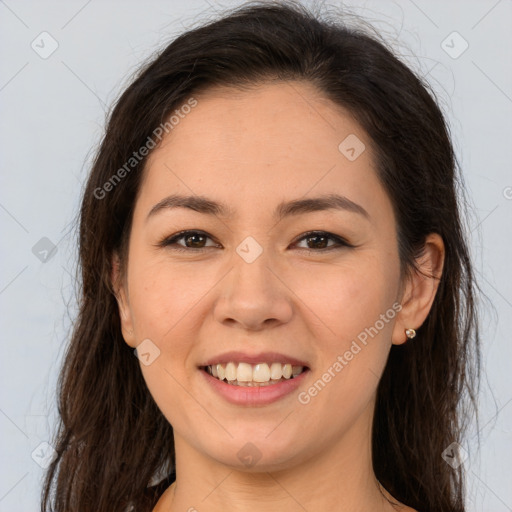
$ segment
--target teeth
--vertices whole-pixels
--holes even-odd
[[[238,368],[236,374],[236,379],[240,382],[249,382],[253,380],[253,372],[252,367],[250,364],[244,363],[239,363]]]
[[[225,372],[225,378],[229,381],[233,381],[237,379],[237,368],[235,364],[236,363],[230,362],[226,365]]]
[[[292,366],[292,376],[294,377],[298,375],[303,372],[303,367],[299,366]]]
[[[256,382],[261,383],[268,382],[271,377],[271,373],[268,364],[262,363],[254,366],[252,370],[252,380]]]
[[[292,365],[290,364],[285,364],[282,368],[283,377],[287,379],[288,379],[291,377],[292,373]]]
[[[289,363],[283,364],[273,362],[270,366],[266,363],[261,363],[253,365],[243,362],[238,363],[234,362],[230,362],[226,364],[209,365],[205,369],[209,374],[221,380],[226,380],[231,384],[242,386],[264,386],[269,385],[298,376],[303,372],[304,367],[300,366],[293,366]]]
[[[273,363],[271,364],[270,373],[270,378],[273,379],[278,380],[276,379],[281,379],[282,375],[282,365],[279,363]]]

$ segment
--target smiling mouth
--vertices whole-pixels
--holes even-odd
[[[264,363],[252,364],[241,362],[230,362],[226,364],[215,364],[201,367],[201,369],[213,377],[228,384],[246,387],[256,387],[271,386],[294,378],[308,370],[307,366],[294,366],[289,363],[279,363],[275,362],[270,364]]]

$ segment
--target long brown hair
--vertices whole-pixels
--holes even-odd
[[[469,255],[463,213],[464,189],[446,121],[429,86],[397,58],[383,41],[361,29],[345,26],[343,20],[323,19],[296,2],[267,2],[248,3],[178,37],[140,71],[113,108],[84,191],[79,224],[79,266],[81,272],[79,310],[58,383],[60,420],[53,444],[58,455],[48,469],[42,495],[42,511],[71,512],[91,511],[150,511],[172,479],[172,474],[156,486],[147,487],[161,468],[171,473],[174,462],[173,429],[153,400],[142,377],[138,360],[121,336],[119,312],[111,281],[111,260],[115,251],[124,263],[133,210],[147,157],[127,167],[133,152],[147,144],[148,137],[196,93],[217,85],[252,87],[270,80],[302,80],[313,84],[328,99],[350,111],[364,129],[375,147],[377,174],[392,202],[397,222],[400,261],[404,275],[415,270],[415,261],[429,232],[440,233],[446,246],[444,269],[432,309],[413,342],[393,347],[377,391],[372,446],[374,471],[378,480],[396,499],[423,512],[464,512],[463,466],[454,469],[442,459],[442,452],[453,442],[461,442],[471,407],[475,408],[479,369],[479,337],[476,310],[476,285]]]

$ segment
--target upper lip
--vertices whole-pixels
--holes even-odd
[[[285,364],[289,363],[293,366],[299,366],[308,367],[307,363],[294,357],[284,354],[276,352],[262,352],[254,354],[250,354],[240,351],[230,351],[209,358],[202,366],[209,366],[215,364],[226,364],[229,362],[245,362],[250,364],[267,363],[271,363],[276,362]]]

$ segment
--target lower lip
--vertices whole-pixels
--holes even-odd
[[[292,379],[286,380],[275,384],[264,386],[241,386],[229,384],[212,376],[204,370],[200,369],[205,378],[207,383],[212,386],[212,388],[229,402],[236,405],[251,406],[260,406],[272,403],[290,394],[298,388],[304,380],[310,369],[308,369]]]

